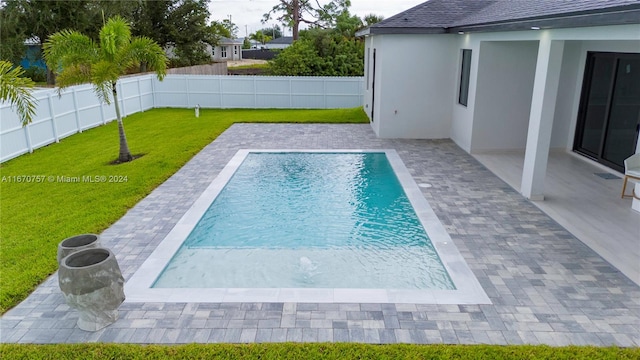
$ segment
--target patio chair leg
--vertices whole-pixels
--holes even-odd
[[[623,185],[623,187],[621,195],[621,198],[624,198],[625,196],[625,192],[627,184],[628,178],[626,175],[624,178]]]

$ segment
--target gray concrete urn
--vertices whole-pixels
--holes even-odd
[[[94,234],[81,234],[65,239],[59,243],[58,247],[57,256],[57,261],[60,265],[61,260],[73,252],[88,248],[100,247],[100,240],[98,235]]]
[[[68,305],[79,312],[79,318],[77,324],[80,329],[87,331],[97,331],[115,322],[118,317],[118,308],[125,299],[123,287],[124,280],[114,254],[107,248],[89,248],[74,252],[62,259],[58,275],[60,288]]]

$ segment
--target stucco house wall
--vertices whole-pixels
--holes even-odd
[[[500,150],[524,148],[526,144],[528,123],[529,119],[538,48],[538,41],[524,41],[520,42],[510,41],[487,41],[480,44],[477,84],[473,114],[471,152],[500,149]]]
[[[365,110],[371,119],[372,105],[374,117],[372,125],[377,135],[383,138],[427,138],[431,139],[446,138],[450,137],[451,106],[441,106],[452,103],[455,93],[456,55],[454,35],[382,35],[367,38],[365,44],[365,53],[368,58],[368,62],[365,68],[368,87],[365,91]],[[375,75],[373,72],[373,49],[376,49],[376,58]],[[376,84],[375,89],[375,100],[372,104],[372,92],[374,75]]]
[[[476,152],[525,148],[531,97],[525,102],[525,90],[534,84],[526,80],[535,74],[537,47],[541,36],[547,36],[559,41],[564,41],[564,47],[550,147],[571,150],[573,145],[587,52],[594,51],[640,53],[640,41],[636,40],[640,31],[640,25],[619,25],[598,27],[468,34],[459,35],[457,42],[456,97],[452,105],[451,139],[468,152]],[[459,85],[461,54],[462,49],[472,49],[471,73],[468,104],[466,108],[457,103],[457,93]],[[508,113],[517,115],[508,119],[501,115]],[[521,114],[525,114],[526,121],[522,120]]]

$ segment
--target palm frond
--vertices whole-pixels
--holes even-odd
[[[147,37],[135,37],[127,47],[123,48],[119,55],[122,61],[126,63],[130,62],[135,64],[145,62],[149,68],[155,71],[159,79],[162,80],[166,74],[167,64],[168,61],[164,51],[155,41]]]
[[[111,104],[111,100],[110,95],[112,91],[112,87],[111,82],[100,82],[102,83],[98,83],[94,84],[94,91],[96,95],[100,101],[107,104]]]
[[[91,75],[91,81],[94,85],[94,90],[100,101],[110,104],[110,95],[112,90],[112,84],[118,80],[118,78],[121,74],[121,69],[122,65],[105,60],[101,60],[93,65]]]
[[[20,66],[12,69],[13,65],[9,62],[5,61],[0,61],[0,101],[7,101],[14,107],[24,126],[33,121],[37,101],[33,96],[30,90],[34,87],[34,82],[30,79],[23,77],[24,71]]]
[[[78,32],[65,30],[52,34],[43,45],[45,59],[48,67],[58,74],[63,78],[74,79],[79,79],[79,75],[84,74],[89,74],[91,65],[97,59],[98,53],[96,44],[88,37]],[[62,88],[80,83],[76,80],[68,82],[57,81],[57,85]],[[74,74],[63,75],[65,71],[70,71]],[[84,81],[90,80],[87,77]]]
[[[58,87],[58,95],[60,95],[61,91],[65,88],[70,86],[82,84],[91,81],[91,64],[74,64],[65,66],[63,70],[57,75],[56,80],[56,84]]]
[[[101,30],[99,35],[101,48],[104,57],[111,59],[114,59],[119,49],[129,44],[131,40],[131,32],[128,23],[121,16],[114,16],[116,17],[110,18]]]

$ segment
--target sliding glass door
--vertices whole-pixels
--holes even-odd
[[[576,151],[585,155],[616,170],[624,171],[623,160],[634,153],[640,127],[640,54],[600,53],[589,52],[587,60],[580,109],[574,147]]]

